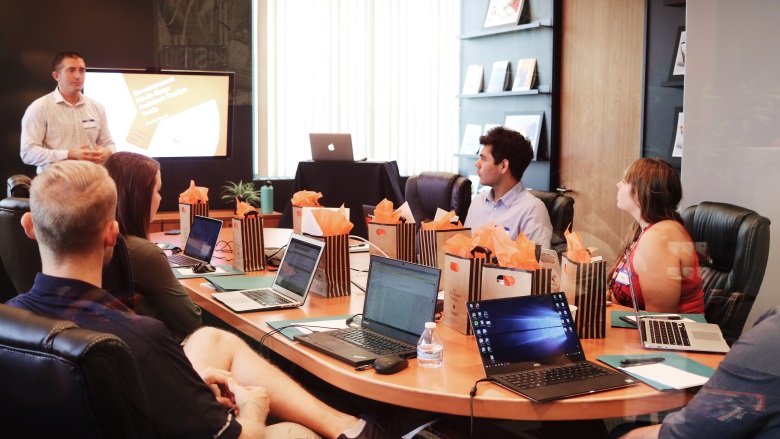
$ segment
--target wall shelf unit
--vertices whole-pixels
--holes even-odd
[[[484,30],[483,26],[489,1],[461,0],[461,33],[458,37],[461,49],[461,88],[469,65],[482,65],[484,74],[483,79],[485,87],[489,81],[493,64],[498,61],[509,61],[510,67],[509,91],[456,95],[459,103],[459,137],[461,142],[467,125],[505,125],[506,115],[522,113],[543,113],[536,157],[527,170],[523,179],[525,186],[546,191],[558,185],[558,132],[559,97],[557,93],[559,81],[560,39],[560,27],[555,25],[560,20],[561,0],[525,0],[520,25]],[[536,87],[526,91],[510,91],[517,72],[518,60],[536,58]],[[458,172],[465,176],[476,174],[474,163],[479,155],[455,153],[458,160]]]
[[[676,49],[678,28],[685,24],[686,10],[684,1],[657,0],[645,0],[646,18],[645,41],[645,62],[643,104],[642,148],[640,157],[656,157],[668,161],[680,172],[682,160],[680,157],[673,157],[673,146],[675,138],[677,109],[683,106],[684,88],[684,79],[669,79],[669,71]]]
[[[510,27],[500,28],[492,30],[485,30],[461,35],[456,38],[463,40],[479,38],[501,34],[519,32],[529,30],[537,29],[541,27],[552,27],[552,19],[545,19],[543,20],[539,20],[525,24]]]

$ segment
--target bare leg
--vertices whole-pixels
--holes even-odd
[[[340,412],[326,405],[314,397],[284,373],[261,357],[239,338],[232,334],[215,328],[205,327],[193,333],[184,346],[185,353],[196,371],[201,371],[207,367],[230,371],[241,385],[265,387],[271,402],[270,411],[272,415],[283,420],[297,423],[310,428],[327,438],[335,438],[343,432],[351,428],[358,422],[357,418]]]

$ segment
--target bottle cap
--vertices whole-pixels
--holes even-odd
[[[436,327],[436,323],[434,322],[426,322],[425,324],[425,328],[428,329],[435,329]]]

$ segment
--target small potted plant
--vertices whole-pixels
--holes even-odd
[[[221,198],[229,204],[235,202],[236,197],[241,201],[248,203],[256,207],[259,206],[261,200],[260,191],[255,188],[254,182],[244,182],[241,180],[237,183],[230,181],[225,181],[229,184],[222,186]]]

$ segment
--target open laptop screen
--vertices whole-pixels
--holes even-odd
[[[584,360],[584,355],[564,293],[549,294],[472,302],[468,303],[470,318],[482,360],[486,369],[527,363],[531,369],[534,363],[545,365],[561,365]]]
[[[274,284],[294,293],[299,296],[303,297],[309,285],[312,275],[317,267],[322,246],[315,245],[302,240],[293,235],[290,239],[284,256],[277,273]]]
[[[364,308],[363,327],[412,343],[416,342],[424,329],[425,323],[433,319],[439,287],[440,269],[407,262],[373,255],[371,256]]]
[[[216,219],[200,216],[195,216],[191,228],[184,250],[185,255],[207,262],[211,260],[222,226],[222,221]]]

